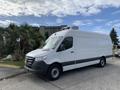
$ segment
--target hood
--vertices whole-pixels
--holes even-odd
[[[46,49],[37,49],[35,50],[34,50],[26,54],[26,56],[34,57],[38,57],[47,55],[47,54],[52,52],[54,50]]]

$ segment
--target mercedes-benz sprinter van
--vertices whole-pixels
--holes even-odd
[[[55,80],[59,78],[62,73],[63,72],[69,70],[87,66],[97,64],[102,67],[104,67],[106,64],[106,59],[112,57],[112,46],[113,46],[111,41],[110,36],[106,35],[89,32],[79,31],[81,30],[75,30],[71,28],[69,29],[60,31],[53,34],[47,39],[45,44],[43,48],[32,51],[26,54],[25,64],[25,68],[30,71],[33,72],[37,72],[46,75],[51,80]]]

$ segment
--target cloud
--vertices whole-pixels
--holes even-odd
[[[89,19],[79,20],[75,20],[72,24],[76,26],[86,26],[84,25],[90,26],[97,23],[105,22],[107,20],[103,19],[97,18],[95,19]]]
[[[117,20],[112,20],[107,22],[105,25],[108,26],[114,26],[115,24],[120,22],[120,20],[116,19]]]
[[[30,25],[39,27],[40,25],[41,24],[35,23],[30,23]]]
[[[116,19],[117,20],[110,21],[105,24],[105,25],[110,27],[113,28],[113,27],[119,30],[120,28],[120,20]]]
[[[113,27],[120,28],[120,22],[115,24],[114,23]]]
[[[18,22],[10,20],[0,20],[0,27],[6,27],[11,23],[19,24],[18,23]]]
[[[59,24],[63,23],[63,19],[59,18],[57,18],[56,21],[57,24]]]
[[[78,26],[83,25],[83,23],[81,21],[77,20],[73,22],[73,25]]]
[[[94,23],[90,20],[75,20],[72,24],[72,25],[77,26],[81,26],[88,25],[92,25]]]
[[[102,34],[104,34],[108,35],[109,33],[109,31],[101,30],[94,30],[96,31],[92,31],[94,32]]]
[[[93,32],[103,34],[109,35],[110,31],[111,30],[106,29],[101,26],[98,26],[94,27],[95,28],[91,31]]]
[[[107,20],[103,19],[97,18],[99,19],[94,19],[94,21],[99,22],[103,22]]]
[[[120,10],[118,10],[112,13],[113,15],[120,14]]]
[[[103,8],[114,7],[120,7],[120,0],[0,0],[0,15],[7,16],[15,16],[32,15],[37,16],[39,17],[43,15],[45,16],[52,15],[56,16],[61,17],[68,15],[90,15],[100,13]]]

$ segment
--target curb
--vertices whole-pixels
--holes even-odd
[[[0,81],[7,79],[9,79],[17,76],[23,74],[27,73],[28,72],[24,70],[22,71],[21,72],[10,75],[9,75],[5,77],[0,78]]]
[[[13,68],[20,69],[20,67],[18,66],[6,64],[0,64],[0,68],[1,67]]]

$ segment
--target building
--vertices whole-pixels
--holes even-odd
[[[60,31],[64,28],[68,26],[66,25],[61,25],[59,26],[40,26],[40,31],[44,36],[45,34],[46,39],[47,38],[52,34],[58,31]]]

